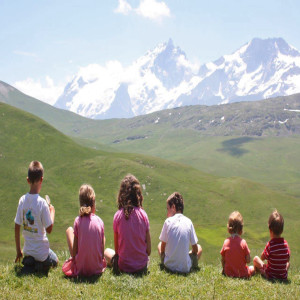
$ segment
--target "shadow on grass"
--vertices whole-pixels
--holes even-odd
[[[117,272],[113,270],[111,271],[114,276],[130,275],[131,276],[135,278],[140,278],[146,276],[150,274],[150,271],[146,268],[142,270],[134,273],[121,272],[119,271]]]
[[[160,263],[159,266],[161,271],[165,271],[166,273],[182,276],[186,277],[193,273],[196,273],[200,271],[201,269],[200,267],[192,268],[190,272],[186,273],[180,272],[172,271],[169,269],[165,267],[165,265]]]
[[[291,280],[289,279],[269,279],[261,275],[261,278],[268,282],[272,283],[273,284],[280,284],[289,285],[291,284]]]
[[[249,137],[241,137],[232,139],[222,142],[222,144],[223,148],[216,150],[220,152],[225,152],[232,156],[239,157],[240,157],[249,152],[248,150],[241,148],[243,145],[252,141],[256,139],[255,138]]]
[[[27,266],[15,265],[14,267],[16,276],[19,277],[29,276],[32,275],[40,278],[44,277],[48,277],[48,275],[49,269],[44,271],[42,270],[37,271],[33,268],[31,268]]]
[[[74,277],[70,277],[64,276],[64,278],[69,280],[77,284],[85,283],[92,284],[96,283],[102,275],[103,274],[98,274],[100,275],[95,275],[88,277],[80,276]]]

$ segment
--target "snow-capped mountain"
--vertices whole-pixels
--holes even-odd
[[[230,55],[225,55],[213,62],[205,64],[199,68],[188,61],[186,55],[179,47],[175,47],[171,39],[166,43],[159,45],[154,49],[138,59],[128,68],[124,68],[119,62],[113,61],[108,63],[105,67],[97,65],[90,65],[80,70],[73,79],[65,88],[64,92],[55,103],[57,107],[69,110],[87,117],[96,118],[126,118],[168,108],[187,105],[200,104],[212,105],[240,101],[258,100],[281,95],[289,95],[300,91],[300,52],[286,43],[282,38],[264,39],[255,38]]]

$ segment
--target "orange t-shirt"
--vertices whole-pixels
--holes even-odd
[[[225,264],[224,271],[227,276],[234,277],[249,277],[249,273],[248,268],[246,264],[246,256],[251,253],[245,240],[238,235],[233,235],[225,240],[222,248],[220,254],[225,258]]]

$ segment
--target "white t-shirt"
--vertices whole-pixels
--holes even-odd
[[[166,219],[163,226],[161,234],[159,238],[161,241],[166,243],[165,256],[164,261],[164,265],[169,269],[173,271],[186,273],[190,271],[192,264],[191,260],[189,256],[189,244],[193,245],[197,244],[198,240],[191,220],[182,214],[178,213],[173,216]]]
[[[49,207],[45,199],[44,199],[37,194],[30,194],[28,193],[20,198],[18,207],[15,219],[15,223],[22,226],[23,224],[23,230],[24,244],[23,251],[25,256],[32,256],[38,261],[44,261],[48,257],[49,251],[49,242],[47,238],[45,229],[52,225],[52,221],[50,215]]]

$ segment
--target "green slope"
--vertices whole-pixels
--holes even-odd
[[[146,154],[191,165],[201,171],[219,176],[238,176],[262,183],[272,188],[295,196],[300,197],[300,161],[298,157],[300,150],[300,94],[261,101],[209,107],[203,106],[193,106],[163,111],[130,119],[96,120],[90,120],[64,110],[60,110],[23,94],[7,84],[0,82],[0,101],[4,102],[32,113],[40,117],[62,132],[73,137],[79,144],[112,152],[113,150]],[[279,123],[288,120],[286,123]]]
[[[77,192],[80,185],[85,182],[92,184],[96,192],[97,213],[103,218],[106,230],[107,246],[112,247],[112,219],[116,208],[115,201],[120,181],[123,176],[130,172],[136,175],[145,186],[144,195],[144,206],[150,220],[153,251],[154,256],[160,231],[166,214],[165,203],[167,196],[175,190],[182,192],[186,202],[185,214],[191,218],[194,223],[199,240],[204,249],[203,262],[219,263],[219,251],[226,236],[226,224],[229,213],[234,210],[239,210],[243,214],[245,223],[245,236],[253,255],[260,253],[268,239],[267,220],[272,209],[276,207],[282,212],[286,220],[285,237],[289,242],[292,249],[292,265],[300,266],[299,251],[300,247],[298,231],[299,225],[300,202],[296,199],[273,191],[262,185],[240,178],[222,178],[206,174],[188,166],[144,155],[106,152],[82,147],[41,120],[36,117],[5,104],[0,104],[0,167],[1,173],[0,182],[1,186],[0,195],[0,242],[1,260],[13,259],[15,254],[13,232],[15,215],[19,197],[29,190],[26,180],[27,166],[32,159],[41,160],[45,168],[45,178],[41,194],[49,194],[56,209],[56,219],[53,234],[50,235],[50,244],[55,251],[66,250],[65,229],[72,224],[78,210]]]

